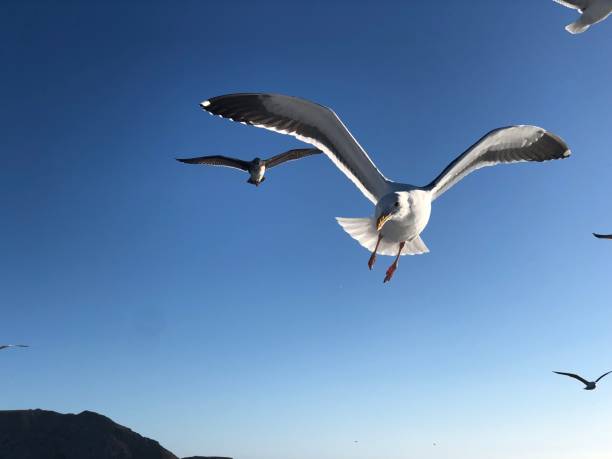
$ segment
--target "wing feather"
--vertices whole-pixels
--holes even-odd
[[[603,239],[612,239],[612,234],[603,234],[593,233],[593,234],[596,238]]]
[[[19,344],[7,344],[3,345],[0,345],[0,350],[10,348],[18,347],[22,348],[26,348],[30,346],[27,345]]]
[[[467,175],[480,168],[504,163],[512,163],[530,161],[539,162],[569,157],[571,153],[564,141],[555,135],[539,127],[522,125],[502,128],[491,131],[448,165],[440,175],[424,188],[431,190],[433,200],[437,198]]]
[[[274,94],[243,93],[218,96],[202,102],[201,107],[210,113],[238,122],[293,136],[322,150],[332,161],[358,188],[373,204],[390,191],[390,182],[385,178],[334,112],[328,108],[296,97]]]
[[[249,163],[245,161],[234,158],[218,155],[211,156],[207,156],[191,158],[177,158],[177,161],[190,164],[200,164],[216,166],[228,167],[242,170],[248,172],[249,168]]]
[[[296,160],[312,155],[323,153],[321,150],[313,148],[309,148],[307,149],[294,149],[277,155],[273,157],[266,160],[265,163],[267,169],[277,166],[285,162]]]
[[[553,0],[557,3],[569,8],[578,10],[582,13],[582,10],[586,9],[589,3],[589,0]]]
[[[563,375],[576,379],[586,385],[588,385],[588,383],[590,383],[580,376],[576,374],[562,372],[554,371],[554,373],[561,375]]]
[[[598,382],[606,376],[611,373],[612,373],[612,371],[608,371],[610,372],[607,372],[601,376],[595,381],[597,383]]]

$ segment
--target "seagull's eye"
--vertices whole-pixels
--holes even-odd
[[[395,202],[394,206],[397,207],[399,207],[399,202]]]

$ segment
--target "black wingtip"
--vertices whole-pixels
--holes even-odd
[[[562,138],[555,134],[548,131],[546,131],[546,135],[547,135],[555,141],[562,149],[561,155],[560,159],[564,159],[570,157],[572,153],[571,150],[567,144]]]
[[[197,159],[198,158],[175,158],[176,161],[186,164],[198,164]]]

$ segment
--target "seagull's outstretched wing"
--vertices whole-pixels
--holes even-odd
[[[580,11],[582,13],[583,9],[584,11],[591,1],[592,0],[552,0],[554,1],[561,5],[566,6],[571,9]]]
[[[474,171],[483,167],[506,163],[533,161],[539,162],[556,159],[562,159],[568,157],[571,153],[564,141],[555,135],[548,132],[541,128],[533,126],[520,125],[497,129],[488,133],[461,155],[448,165],[444,171],[425,188],[431,191],[433,200],[437,198],[467,175]]]
[[[555,2],[572,9],[575,9],[582,13],[590,4],[593,0],[554,0]]]
[[[612,371],[608,371],[610,372],[607,372],[599,377],[595,382],[597,383],[598,382],[606,376],[611,373],[612,373]]]
[[[0,350],[8,348],[12,348],[16,347],[25,348],[29,347],[28,345],[18,344],[8,344],[4,345],[0,345]]]
[[[239,122],[293,136],[322,150],[332,161],[362,192],[371,201],[375,203],[391,190],[389,182],[376,167],[362,148],[334,112],[328,108],[296,97],[274,94],[243,93],[218,96],[202,102],[201,107],[210,113]]]
[[[312,148],[307,149],[294,149],[277,155],[266,160],[265,163],[267,169],[277,166],[285,162],[296,160],[308,156],[322,153],[322,151],[318,149]]]
[[[609,235],[603,234],[593,233],[593,236],[600,239],[612,239],[612,234],[607,234]]]
[[[561,375],[569,376],[570,377],[576,379],[586,385],[588,385],[588,383],[590,383],[580,376],[575,374],[562,372],[554,371],[554,373]]]
[[[234,168],[239,169],[245,171],[249,171],[249,163],[245,161],[239,159],[218,155],[212,156],[207,156],[192,158],[177,158],[177,161],[190,164],[202,164],[216,166],[220,166]]]
[[[589,0],[553,0],[556,2],[562,5],[572,9],[576,9],[580,11],[581,13],[589,4]]]

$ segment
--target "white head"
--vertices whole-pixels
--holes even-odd
[[[388,221],[399,220],[405,219],[409,213],[411,208],[409,192],[392,192],[382,197],[378,202],[376,206],[375,213],[376,225],[377,231],[380,231]]]

